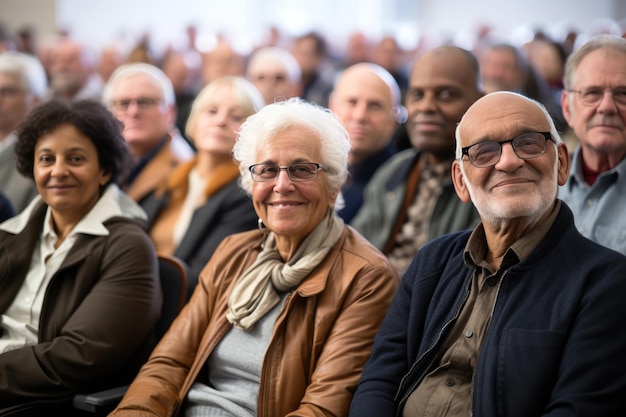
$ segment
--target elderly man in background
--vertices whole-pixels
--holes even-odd
[[[330,98],[329,107],[338,117],[350,135],[351,149],[349,155],[349,168],[350,176],[342,188],[345,205],[338,213],[346,223],[350,222],[363,203],[363,193],[366,186],[378,168],[395,153],[395,143],[391,140],[398,123],[405,115],[405,110],[400,104],[400,89],[392,75],[385,69],[375,64],[367,63],[360,63],[347,68],[338,78]]]
[[[38,193],[34,182],[20,174],[16,167],[16,158],[14,149],[17,138],[15,130],[26,117],[32,109],[45,100],[47,92],[47,80],[43,66],[36,58],[19,52],[8,51],[0,54],[0,191],[6,196],[15,212],[21,212]]]
[[[175,167],[181,162],[187,161],[193,157],[194,151],[186,140],[178,134],[173,134],[176,115],[175,104],[175,96],[171,81],[167,77],[160,69],[150,64],[142,63],[134,63],[121,66],[112,75],[104,90],[103,99],[123,125],[123,135],[130,149],[134,162],[129,175],[124,184],[127,194],[136,201],[140,202],[169,176]]]
[[[605,35],[591,39],[571,55],[566,64],[562,97],[561,101],[565,118],[581,143],[573,154],[572,167],[568,181],[559,191],[559,195],[572,209],[577,227],[585,236],[626,255],[626,222],[624,215],[626,203],[626,39]]]
[[[266,103],[272,103],[295,97],[299,97],[302,93],[302,72],[299,63],[289,51],[279,47],[263,47],[254,52],[251,56],[246,71],[246,76],[259,90],[263,96]]]
[[[103,82],[96,70],[96,63],[95,56],[84,46],[68,38],[64,38],[52,48],[51,52],[49,69],[50,85],[49,97],[69,101],[74,101],[88,99],[99,101],[102,96]]]

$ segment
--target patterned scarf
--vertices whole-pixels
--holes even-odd
[[[320,264],[340,237],[344,229],[343,221],[335,214],[334,210],[329,210],[328,214],[300,244],[292,258],[285,262],[281,258],[277,250],[275,234],[271,232],[267,234],[263,245],[263,249],[255,261],[243,274],[234,286],[229,298],[227,318],[234,326],[244,329],[251,329],[259,319],[265,315],[280,299],[278,292],[286,291],[296,287]]]

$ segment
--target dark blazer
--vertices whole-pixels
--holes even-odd
[[[206,264],[221,241],[228,235],[253,229],[257,227],[257,216],[251,200],[238,185],[237,180],[233,180],[208,198],[205,204],[197,209],[194,213],[189,227],[174,255],[186,263],[188,267],[187,294],[189,298],[197,283],[199,274]],[[161,211],[167,206],[171,193],[166,191],[160,198],[153,192],[140,203],[148,216],[148,228],[151,228]]]
[[[623,331],[623,319],[626,315],[626,257],[585,238],[576,229],[571,210],[562,202],[559,214],[545,237],[526,260],[513,265],[504,273],[493,308],[491,321],[478,357],[472,383],[472,416],[487,417],[570,416],[619,416],[626,410],[626,335]],[[407,399],[431,368],[469,293],[473,270],[464,263],[464,249],[472,231],[463,231],[435,239],[419,251],[405,275],[376,337],[370,358],[364,369],[351,406],[350,417],[374,416],[385,417],[400,416]]]

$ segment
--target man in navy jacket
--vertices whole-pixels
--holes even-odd
[[[447,235],[433,241],[415,255],[376,338],[370,360],[365,367],[351,406],[350,416],[508,416],[617,416],[626,411],[626,335],[621,329],[626,310],[626,257],[587,239],[576,230],[570,209],[556,197],[558,187],[568,179],[569,155],[543,105],[515,93],[497,91],[482,98],[470,107],[456,130],[457,150],[452,172],[456,192],[462,200],[474,202],[482,221],[474,230]]]

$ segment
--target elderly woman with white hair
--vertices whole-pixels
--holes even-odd
[[[385,314],[398,282],[395,270],[383,255],[336,215],[334,208],[341,204],[340,189],[347,176],[348,134],[336,117],[327,110],[299,99],[293,99],[266,106],[243,124],[233,152],[239,163],[241,186],[251,195],[259,220],[259,229],[230,236],[224,240],[200,275],[199,283],[191,299],[154,351],[112,416],[238,416],[345,416],[363,366],[369,355],[374,336]]]

